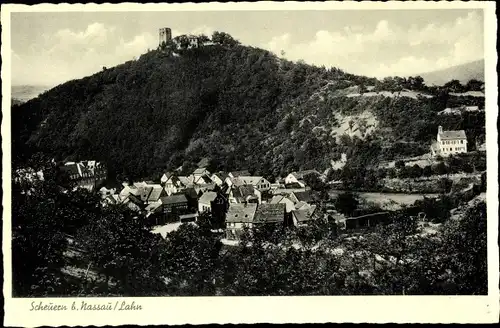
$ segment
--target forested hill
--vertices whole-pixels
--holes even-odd
[[[312,168],[324,170],[344,152],[359,165],[380,158],[395,157],[402,151],[398,142],[416,142],[409,152],[426,151],[440,124],[447,128],[485,127],[483,117],[440,118],[437,112],[456,102],[446,91],[436,87],[428,88],[420,78],[378,80],[348,74],[339,70],[286,61],[265,50],[242,45],[227,34],[215,32],[212,38],[182,36],[156,50],[150,51],[137,59],[112,68],[106,68],[94,75],[62,84],[12,109],[13,159],[21,162],[30,152],[43,151],[59,160],[92,158],[106,162],[111,171],[121,178],[153,177],[161,172],[182,166],[189,170],[202,158],[209,158],[211,169],[243,169],[272,178],[293,170]],[[460,97],[459,103],[484,105],[484,98]],[[474,137],[484,132],[483,128],[473,132]],[[478,88],[474,83],[463,88]],[[476,126],[478,118],[484,123]]]

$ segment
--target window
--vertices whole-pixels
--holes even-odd
[[[463,140],[460,140],[460,143],[463,144]]]

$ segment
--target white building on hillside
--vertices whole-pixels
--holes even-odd
[[[437,155],[446,156],[454,154],[463,153],[467,153],[467,140],[466,135],[464,130],[460,130],[444,131],[441,125],[438,127],[437,142],[431,146],[431,151],[432,155],[437,156]]]

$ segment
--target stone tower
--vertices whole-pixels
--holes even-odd
[[[170,28],[160,28],[159,31],[159,45],[163,44],[162,43],[170,41],[172,38],[172,33]]]

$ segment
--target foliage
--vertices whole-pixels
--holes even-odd
[[[487,226],[486,203],[480,202],[468,210],[460,221],[449,222],[445,230],[444,241],[447,248],[448,260],[449,269],[453,272],[453,281],[457,289],[457,294],[476,295],[487,295],[487,289],[488,276],[487,261]]]
[[[357,208],[359,204],[359,200],[357,196],[354,194],[350,192],[345,192],[338,195],[334,203],[337,210],[341,213],[348,216],[352,216],[354,212]]]
[[[166,245],[162,250],[165,254],[164,262],[167,281],[167,289],[169,294],[186,296],[191,295],[201,295],[205,296],[214,295],[216,291],[213,279],[215,279],[214,274],[218,263],[218,259],[222,244],[209,230],[203,227],[198,227],[192,224],[183,224],[175,231],[168,233],[166,241]]]
[[[162,268],[160,264],[162,260],[162,242],[160,237],[151,233],[148,228],[143,217],[136,217],[128,211],[118,207],[107,207],[102,213],[91,220],[88,225],[79,230],[77,240],[83,249],[86,262],[99,273],[104,275],[106,284],[112,278],[117,284],[117,294],[130,296],[161,295],[166,293],[162,279]]]

